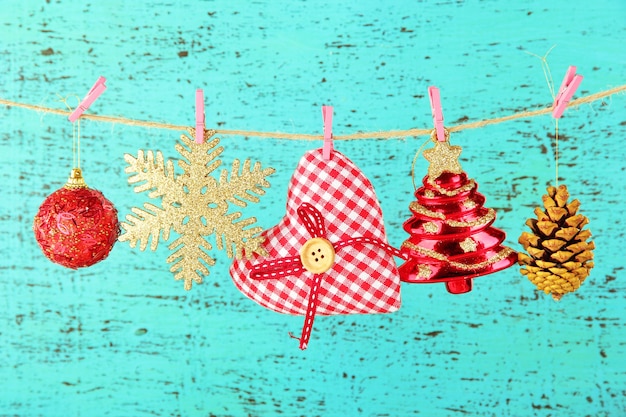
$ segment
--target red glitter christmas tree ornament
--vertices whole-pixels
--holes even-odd
[[[33,226],[35,237],[45,256],[53,262],[72,269],[90,266],[106,258],[110,252],[119,234],[119,225],[117,217],[117,211],[111,202],[105,198],[101,192],[90,188],[85,184],[80,168],[74,168],[65,186],[50,194],[44,201],[35,217]]]
[[[448,291],[454,294],[466,293],[472,290],[472,279],[510,267],[517,261],[517,254],[511,249],[501,245],[505,238],[504,232],[491,226],[497,216],[493,209],[484,207],[485,197],[477,191],[478,184],[468,177],[459,164],[458,158],[462,147],[449,145],[449,135],[446,130],[445,141],[438,141],[433,131],[434,148],[424,151],[424,156],[430,163],[428,175],[424,177],[422,186],[415,191],[416,200],[409,205],[412,215],[403,225],[405,231],[412,235],[402,245],[401,251],[409,259],[398,268],[402,281],[412,283],[429,283],[444,282]]]

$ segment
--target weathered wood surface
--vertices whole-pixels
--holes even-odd
[[[473,293],[450,296],[442,286],[403,285],[403,309],[391,315],[318,318],[309,350],[301,353],[287,331],[299,331],[303,318],[284,316],[263,309],[237,292],[228,275],[229,259],[222,253],[206,282],[187,293],[168,273],[165,244],[155,253],[141,253],[120,242],[106,261],[85,270],[68,271],[44,259],[31,232],[32,219],[44,197],[63,184],[71,165],[71,125],[61,117],[0,107],[0,154],[3,197],[0,201],[0,320],[0,416],[357,416],[525,416],[623,416],[626,405],[624,254],[626,98],[622,95],[568,111],[561,123],[561,178],[582,202],[597,244],[595,270],[579,292],[557,303],[539,293],[514,268],[476,281]],[[195,88],[205,88],[207,124],[230,128],[310,133],[321,133],[321,104],[335,105],[335,134],[431,126],[426,86],[440,86],[446,123],[496,117],[550,103],[539,61],[524,52],[542,54],[557,44],[549,58],[557,86],[568,65],[575,64],[585,77],[579,95],[626,83],[625,33],[626,3],[620,1],[482,2],[357,2],[131,1],[75,2],[6,0],[0,6],[0,97],[61,108],[55,93],[83,95],[99,74],[108,77],[108,89],[92,109],[95,113],[193,125]],[[543,116],[455,134],[452,140],[463,147],[462,164],[498,213],[496,226],[506,231],[512,247],[554,174],[552,119]],[[117,205],[121,218],[148,197],[134,194],[125,181],[123,154],[155,148],[174,158],[177,132],[86,122],[81,125],[85,179]],[[398,246],[406,236],[401,228],[411,200],[410,164],[424,138],[402,140],[342,142],[335,146],[359,165],[375,186],[384,211],[389,240]],[[255,157],[278,170],[263,201],[244,210],[266,228],[276,223],[284,212],[287,182],[303,152],[319,144],[226,136],[224,159]],[[419,179],[427,164],[418,162]]]

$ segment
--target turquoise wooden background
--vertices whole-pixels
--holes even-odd
[[[141,253],[120,242],[106,261],[87,269],[70,272],[44,259],[31,232],[32,219],[44,197],[63,185],[71,167],[71,125],[62,117],[0,106],[0,154],[3,197],[0,202],[0,415],[17,416],[626,416],[626,366],[624,256],[626,97],[622,94],[568,111],[561,122],[561,176],[588,216],[596,244],[596,267],[579,292],[556,303],[536,290],[514,268],[477,280],[471,294],[449,296],[442,285],[404,285],[402,310],[390,315],[318,318],[309,350],[301,352],[286,332],[300,330],[303,319],[266,311],[239,293],[230,281],[227,256],[217,251],[218,263],[205,283],[186,293],[167,271],[165,244],[155,253]],[[0,5],[0,98],[62,108],[55,94],[83,96],[99,74],[108,77],[108,89],[90,111],[99,114],[190,125],[194,122],[194,89],[205,88],[207,125],[225,128],[321,134],[321,104],[335,105],[334,134],[431,126],[427,86],[440,86],[447,124],[491,118],[544,106],[551,101],[539,62],[524,51],[541,55],[557,44],[549,58],[557,86],[570,63],[585,77],[577,97],[626,83],[626,2],[618,0],[380,2],[270,1],[158,1],[116,0],[89,2],[3,0]],[[547,115],[454,134],[451,141],[463,147],[462,165],[499,214],[495,225],[508,233],[508,244],[518,249],[517,238],[554,174],[551,119]],[[114,202],[123,216],[146,199],[126,184],[123,155],[142,149],[160,149],[175,158],[174,144],[180,132],[83,122],[83,166],[87,181]],[[372,180],[381,201],[390,242],[400,246],[411,193],[410,163],[424,137],[335,143]],[[251,156],[277,169],[270,190],[260,203],[245,210],[267,228],[283,217],[287,183],[301,155],[320,143],[224,136],[224,162]],[[420,179],[427,166],[422,160],[417,167]]]

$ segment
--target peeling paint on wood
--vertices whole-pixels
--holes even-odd
[[[165,246],[155,253],[143,253],[118,243],[107,260],[89,269],[70,271],[50,263],[39,251],[31,230],[32,219],[44,198],[64,183],[71,167],[71,124],[61,117],[0,107],[0,175],[4,197],[0,201],[0,289],[4,295],[0,313],[0,415],[14,416],[521,416],[620,416],[626,408],[624,248],[626,125],[623,94],[591,105],[568,110],[560,123],[560,174],[573,196],[580,199],[596,244],[596,267],[579,292],[556,303],[537,291],[514,268],[476,280],[472,293],[453,297],[440,285],[404,285],[402,310],[389,315],[324,317],[317,320],[310,349],[302,353],[286,332],[300,330],[303,319],[266,311],[237,292],[228,275],[229,259],[222,253],[206,282],[187,293],[172,278],[165,260]],[[205,90],[207,126],[321,134],[321,104],[335,106],[334,134],[431,126],[426,89],[432,83],[440,88],[445,119],[458,124],[544,106],[551,101],[538,60],[524,51],[541,55],[556,44],[548,59],[557,85],[569,64],[585,77],[578,94],[589,94],[626,82],[625,29],[626,3],[600,0],[589,6],[562,0],[548,2],[375,2],[271,1],[161,2],[118,0],[86,3],[73,7],[62,1],[6,0],[0,13],[0,98],[63,108],[56,94],[82,96],[100,74],[106,76],[108,88],[90,111],[101,114],[193,125],[195,88]],[[454,134],[451,141],[463,147],[460,162],[498,213],[495,225],[508,233],[507,245],[520,249],[516,241],[554,174],[553,121],[542,116]],[[82,165],[87,182],[115,203],[122,216],[144,201],[126,183],[123,155],[142,149],[161,149],[167,158],[179,133],[83,121],[81,125]],[[401,223],[410,216],[412,158],[425,138],[399,140],[342,142],[335,145],[370,177],[380,199],[390,242],[397,246],[406,238]],[[278,169],[262,202],[245,210],[269,228],[284,215],[287,183],[301,155],[316,143],[225,136],[222,142],[234,159],[263,154],[263,163]],[[416,176],[425,175],[426,163],[418,160]]]

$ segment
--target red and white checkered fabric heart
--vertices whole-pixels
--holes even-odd
[[[392,253],[399,255],[397,251],[387,245],[381,209],[371,183],[351,161],[339,152],[333,150],[330,160],[324,160],[322,149],[306,152],[299,163],[289,185],[286,216],[278,224],[262,233],[265,238],[264,247],[269,255],[265,257],[256,256],[252,259],[235,260],[229,270],[237,288],[248,297],[265,307],[281,313],[300,315],[311,313],[311,294],[316,293],[313,314],[323,315],[381,313],[396,311],[400,306],[400,279]],[[314,237],[317,223],[319,234],[335,246],[334,264],[325,272],[314,274],[303,268],[300,262],[300,251],[304,244]],[[284,264],[293,261],[299,265],[291,268],[285,267],[283,273],[266,273],[266,278],[259,278],[259,266]],[[315,213],[322,219],[316,222]]]

